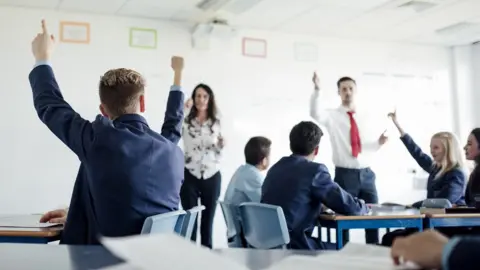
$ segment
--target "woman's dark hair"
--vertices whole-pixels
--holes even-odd
[[[209,97],[207,109],[207,118],[212,120],[212,125],[218,121],[219,121],[217,117],[217,108],[214,94],[212,90],[208,85],[204,84],[198,84],[194,89],[192,93],[191,98],[193,102],[193,104],[190,111],[188,116],[187,117],[187,122],[189,123],[197,116],[198,112],[198,111],[194,103],[195,103],[195,96],[198,89],[200,88],[204,89],[207,93]]]
[[[471,131],[471,136],[472,134],[475,138],[477,142],[477,146],[480,147],[480,128],[476,128]],[[480,165],[480,155],[477,155],[474,160],[476,166]]]
[[[474,197],[480,195],[480,155],[477,155],[474,160],[475,162],[475,166],[473,170],[470,175],[468,184],[467,185],[467,190],[465,195],[465,199],[467,203],[467,205],[473,206],[474,202]],[[470,134],[474,136],[477,141],[477,147],[480,147],[480,128],[476,128],[472,130]]]

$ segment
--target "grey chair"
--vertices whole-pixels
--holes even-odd
[[[287,246],[290,242],[289,232],[287,226],[284,213],[281,207],[267,204],[248,202],[250,203],[244,203],[239,206],[239,210],[243,232],[249,247],[260,249],[264,249],[287,248]]]

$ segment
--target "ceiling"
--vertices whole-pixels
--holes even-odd
[[[31,7],[105,14],[183,21],[194,23],[206,22],[214,18],[226,19],[230,25],[241,28],[251,28],[292,33],[347,38],[406,42],[429,44],[450,45],[468,44],[480,40],[480,0],[316,0],[211,0],[227,3],[216,10],[203,11],[195,6],[203,0],[0,0],[0,5]]]

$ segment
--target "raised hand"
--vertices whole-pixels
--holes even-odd
[[[37,35],[32,42],[32,52],[37,62],[38,61],[46,61],[50,60],[51,55],[53,52],[55,41],[54,36],[49,34],[48,31],[45,20],[42,20],[41,23],[42,28],[42,32],[37,34]]]
[[[379,144],[380,145],[384,145],[388,140],[388,136],[386,136],[386,134],[387,130],[385,130],[381,135],[378,140]]]
[[[397,120],[396,109],[392,112],[388,113],[388,117],[391,118],[394,123],[397,123]]]
[[[319,90],[319,86],[320,82],[319,77],[318,77],[316,72],[314,72],[312,80],[313,84],[314,82],[315,90]]]
[[[171,66],[174,71],[178,72],[183,70],[184,66],[184,61],[183,57],[175,56],[174,55],[171,59]]]
[[[181,85],[182,79],[182,71],[184,67],[184,61],[183,57],[175,56],[174,55],[171,59],[171,68],[173,69],[174,73],[174,85],[179,86]]]

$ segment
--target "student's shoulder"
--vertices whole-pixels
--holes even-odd
[[[446,172],[445,173],[446,178],[458,178],[461,180],[465,180],[466,178],[466,172],[463,168],[459,167],[456,167]]]

